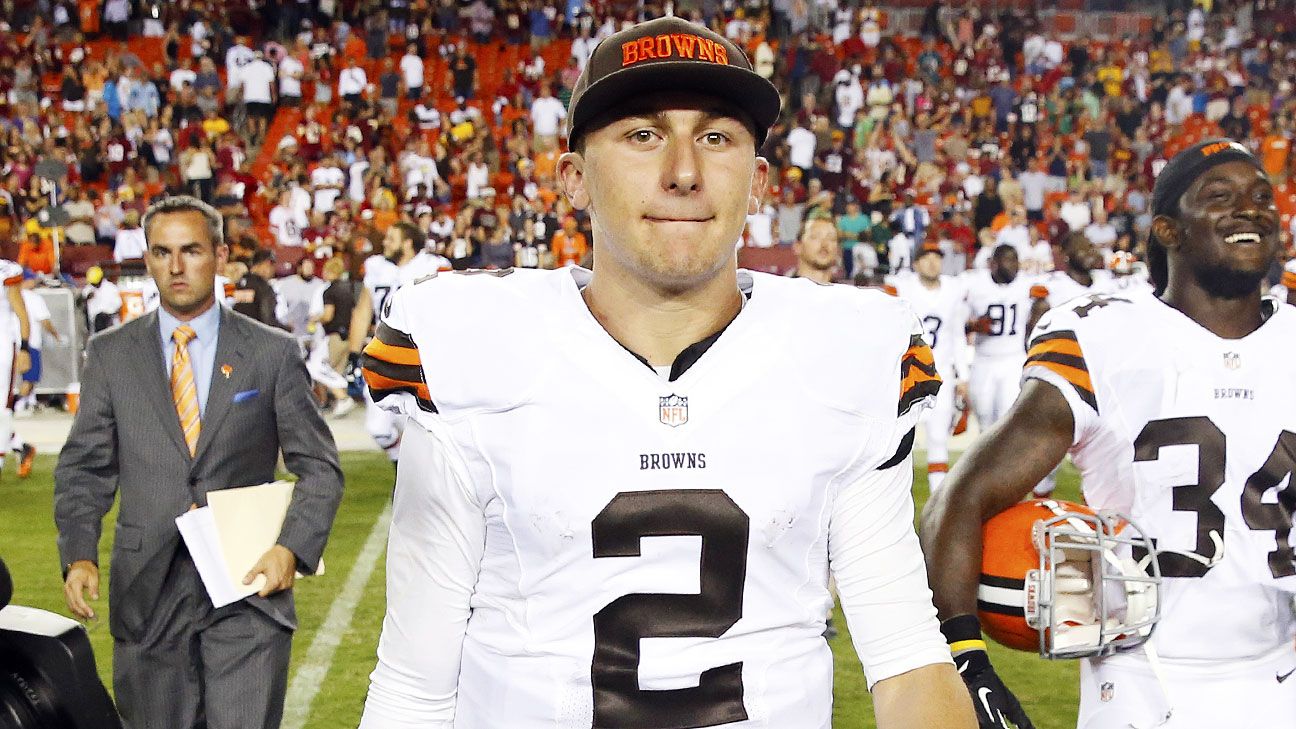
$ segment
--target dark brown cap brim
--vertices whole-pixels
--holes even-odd
[[[652,93],[682,91],[714,96],[724,100],[747,113],[755,125],[756,148],[764,144],[768,130],[778,118],[781,105],[779,93],[770,82],[749,70],[736,66],[685,61],[662,61],[633,66],[619,70],[601,79],[573,96],[568,121],[569,139],[574,140],[583,133],[590,122],[603,115],[615,112],[616,108],[631,99]]]

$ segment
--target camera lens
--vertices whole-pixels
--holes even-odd
[[[59,701],[51,686],[29,665],[20,660],[0,660],[0,729],[69,729],[71,725],[63,711],[58,709]]]
[[[0,729],[33,729],[41,726],[40,718],[30,698],[24,690],[25,681],[18,675],[6,670],[0,676]]]

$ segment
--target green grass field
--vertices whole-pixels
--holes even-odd
[[[31,479],[17,480],[8,474],[0,485],[0,556],[7,562],[15,581],[14,603],[43,608],[66,615],[52,517],[52,482],[53,456],[40,456]],[[300,627],[293,645],[294,670],[305,653],[353,565],[364,541],[390,495],[391,467],[380,453],[345,453],[342,462],[347,477],[346,492],[326,554],[327,574],[298,582],[297,599]],[[339,645],[325,683],[313,704],[307,727],[325,729],[355,727],[359,720],[384,609],[384,572],[380,563]],[[1048,662],[1034,655],[992,647],[993,660],[1006,683],[1013,688],[1039,729],[1074,728],[1078,700],[1077,665],[1073,662]],[[838,729],[871,729],[874,725],[870,700],[846,630],[832,642],[836,667],[834,725]],[[101,617],[88,626],[102,678],[111,686],[111,640],[106,623],[106,583],[95,606]],[[1068,467],[1060,476],[1059,498],[1077,499],[1077,475]],[[920,509],[926,498],[926,478],[919,473],[915,491]],[[101,554],[106,559],[111,547],[112,528],[105,528]]]

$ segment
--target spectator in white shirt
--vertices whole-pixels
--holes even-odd
[[[1012,245],[1017,251],[1020,259],[1025,259],[1031,255],[1031,236],[1026,217],[1026,210],[1022,207],[1016,207],[1011,210],[1009,221],[998,233],[995,240],[995,247],[1006,244]]]
[[[341,168],[335,154],[329,154],[311,173],[310,182],[314,193],[313,210],[322,213],[328,213],[334,210],[336,199],[342,195],[347,175]]]
[[[305,66],[297,53],[285,55],[280,61],[278,67],[280,104],[290,108],[300,107],[303,93],[302,80],[305,74]],[[299,45],[299,53],[303,47]]]
[[[1047,191],[1052,183],[1044,167],[1043,159],[1035,158],[1030,163],[1029,168],[1017,178],[1022,191],[1022,197],[1029,221],[1036,222],[1043,220],[1043,210]]]
[[[116,233],[113,254],[114,260],[119,263],[125,260],[142,259],[146,251],[146,245],[144,231],[140,224],[140,214],[136,209],[126,211],[123,223]]]
[[[1098,206],[1094,214],[1094,221],[1083,228],[1083,233],[1092,245],[1105,253],[1110,252],[1118,237],[1117,229],[1109,222],[1106,210],[1103,206]]]
[[[854,124],[857,111],[864,106],[865,96],[863,88],[857,79],[847,69],[841,69],[835,78],[835,97],[838,109],[837,125],[843,129],[850,129]]]
[[[269,121],[273,116],[275,107],[276,81],[275,67],[264,58],[261,52],[256,52],[254,59],[242,67],[239,76],[241,81],[242,99],[245,106],[251,139],[256,143],[263,139],[268,129]]]
[[[1059,217],[1067,224],[1069,229],[1073,231],[1083,230],[1092,220],[1092,209],[1088,202],[1084,200],[1077,191],[1072,190],[1067,199],[1061,205],[1058,212]]]
[[[566,117],[567,113],[563,103],[552,95],[549,83],[543,82],[540,88],[540,93],[532,103],[530,113],[537,152],[543,152],[556,148],[561,124]]]
[[[1166,101],[1165,116],[1167,124],[1174,126],[1181,125],[1191,115],[1193,104],[1191,95],[1188,90],[1188,79],[1180,77],[1168,94]]]
[[[813,167],[813,163],[817,141],[815,134],[809,129],[799,124],[788,132],[786,143],[789,149],[789,160],[791,164],[801,169],[803,173],[808,173]]]
[[[348,104],[354,108],[359,106],[368,83],[367,75],[364,69],[358,66],[355,58],[347,58],[345,67],[338,76],[338,95]]]
[[[169,83],[172,89],[177,92],[182,91],[186,83],[192,86],[197,78],[197,74],[192,68],[192,59],[187,57],[180,60],[178,67],[171,72],[169,79]]]
[[[571,56],[577,60],[578,67],[583,73],[595,46],[597,45],[597,40],[590,37],[588,30],[584,30],[579,37],[573,40],[571,48]]]
[[[406,53],[400,60],[399,68],[406,91],[407,98],[411,100],[418,100],[422,98],[425,79],[425,68],[423,59],[418,53],[417,46],[412,43],[407,45]]]
[[[288,247],[301,247],[303,243],[301,234],[305,227],[309,224],[309,220],[305,213],[293,207],[292,191],[285,191],[280,194],[279,203],[269,214],[269,222],[271,230],[275,237],[277,245]]]

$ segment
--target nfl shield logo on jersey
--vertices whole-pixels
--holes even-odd
[[[1223,356],[1224,364],[1227,369],[1236,370],[1241,367],[1240,355],[1235,352],[1226,352]]]
[[[1105,682],[1101,684],[1100,691],[1100,702],[1110,702],[1114,697],[1114,684],[1111,682]]]
[[[677,427],[686,423],[688,419],[688,397],[673,395],[659,397],[659,418],[661,423],[673,427]]]

